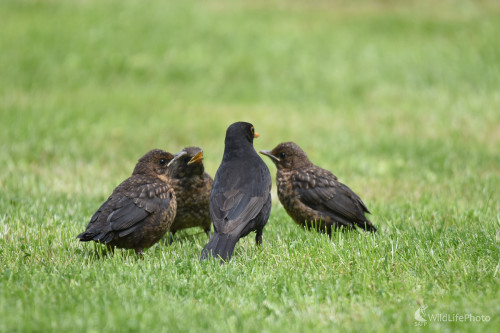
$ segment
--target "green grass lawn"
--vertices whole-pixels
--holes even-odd
[[[500,328],[500,6],[497,1],[224,1],[53,1],[2,0],[0,8],[0,332],[104,332],[207,331],[228,332],[421,331],[445,331],[498,332]],[[138,158],[153,147],[175,152],[190,144],[204,147],[206,170],[213,176],[221,160],[226,126],[237,120],[251,121],[262,136],[254,142],[257,149],[271,149],[281,141],[296,141],[316,164],[330,170],[359,194],[373,214],[370,218],[380,231],[375,236],[357,232],[327,236],[302,230],[288,217],[275,195],[271,216],[265,229],[262,249],[256,247],[251,236],[240,241],[230,264],[222,265],[197,260],[208,238],[198,230],[184,231],[172,246],[158,244],[146,251],[142,261],[131,251],[117,250],[113,257],[95,255],[100,247],[74,239],[85,227],[92,214],[120,182],[129,176]],[[440,315],[489,316],[489,322],[435,319]],[[415,321],[415,312],[424,305],[424,322]],[[276,168],[266,159],[274,179]]]

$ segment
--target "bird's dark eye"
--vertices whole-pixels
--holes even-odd
[[[285,152],[281,152],[279,155],[280,158],[285,158],[286,157],[286,153]]]
[[[251,134],[254,135],[254,131],[255,133],[254,128],[253,126],[249,129],[251,130]]]
[[[159,165],[163,165],[162,166],[166,164],[167,160],[165,159],[160,159],[159,163],[161,164]]]

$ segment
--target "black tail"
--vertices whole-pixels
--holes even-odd
[[[100,232],[102,233],[97,232],[85,231],[77,236],[76,238],[83,242],[94,241],[104,243],[109,243],[113,238],[113,234],[110,232]]]
[[[367,220],[360,222],[362,221],[357,222],[358,226],[366,231],[373,232],[374,234],[377,230],[377,228],[368,220]]]
[[[93,233],[90,233],[86,231],[81,233],[76,237],[76,238],[83,242],[92,241],[94,236],[97,234]]]
[[[237,237],[227,234],[222,234],[214,233],[210,240],[203,249],[201,253],[201,259],[207,259],[211,256],[216,257],[220,257],[221,261],[226,261],[226,262],[230,260],[235,246],[239,239]]]

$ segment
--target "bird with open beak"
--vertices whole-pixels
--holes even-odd
[[[209,238],[212,224],[209,211],[210,192],[212,187],[213,181],[209,174],[205,171],[203,163],[203,150],[198,147],[187,147],[180,151],[176,156],[169,164],[169,173],[170,183],[175,191],[177,202],[177,211],[176,216],[170,229],[169,244],[173,243],[173,237],[175,233],[181,230],[194,227],[201,227]]]

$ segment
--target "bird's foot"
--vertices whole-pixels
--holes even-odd
[[[257,234],[255,240],[257,245],[260,246],[262,243],[262,232],[259,233],[257,230]]]
[[[174,241],[173,237],[173,233],[169,232],[168,245],[172,245],[172,244]]]

